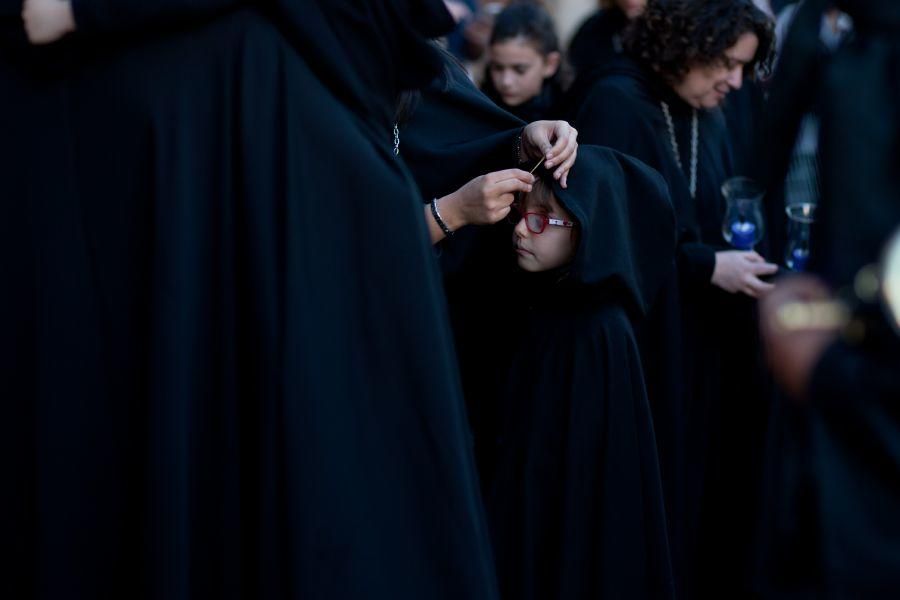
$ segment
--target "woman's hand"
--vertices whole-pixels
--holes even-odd
[[[73,11],[70,0],[25,0],[23,4],[22,16],[29,41],[33,44],[48,44],[57,41],[76,29]]]
[[[546,161],[543,166],[548,169],[556,168],[553,177],[558,180],[563,188],[567,188],[567,176],[575,162],[577,154],[577,130],[565,121],[536,121],[526,126],[522,135],[522,151],[526,160],[537,161],[544,157]]]
[[[466,225],[482,225],[496,223],[507,216],[514,201],[516,192],[530,192],[535,179],[533,175],[518,169],[510,169],[504,171],[494,172],[475,178],[456,191],[438,200],[438,205],[442,218],[449,228],[454,231]]]
[[[733,251],[716,252],[716,260],[711,282],[718,287],[731,293],[743,293],[754,298],[759,298],[774,289],[774,285],[760,280],[760,276],[775,274],[778,270],[778,265],[766,262],[757,252]]]

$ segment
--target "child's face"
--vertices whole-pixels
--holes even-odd
[[[519,208],[521,215],[515,228],[513,241],[516,249],[519,267],[528,272],[541,272],[564,266],[573,260],[576,251],[578,238],[572,217],[560,207],[554,196],[537,184],[531,193],[525,195]],[[526,221],[527,213],[537,213],[528,217],[531,221],[531,228]],[[541,233],[534,232],[543,228]]]
[[[495,88],[505,104],[509,106],[518,106],[530,100],[541,93],[544,80],[553,76],[558,68],[560,59],[559,53],[551,53],[545,57],[540,54],[532,44],[522,38],[501,41],[492,45],[489,50],[489,73]]]

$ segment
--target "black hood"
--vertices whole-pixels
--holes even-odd
[[[567,278],[567,284],[581,290],[587,289],[607,298],[611,293],[622,301],[631,314],[645,315],[662,283],[673,267],[676,239],[675,217],[665,181],[657,172],[639,161],[611,149],[586,145],[579,148],[577,161],[568,177],[568,188],[564,189],[555,181],[553,187],[556,198],[578,223],[580,239],[576,255]]]
[[[286,30],[324,82],[335,89],[358,113],[370,115],[381,123],[391,123],[394,117],[398,94],[403,91],[422,88],[444,71],[442,52],[428,40],[451,32],[455,24],[442,0],[306,0],[299,2],[292,0],[276,0],[279,24]]]

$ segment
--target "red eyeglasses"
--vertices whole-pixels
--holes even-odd
[[[531,233],[540,234],[544,232],[547,226],[554,226],[568,228],[574,228],[575,222],[553,218],[543,213],[531,212],[522,213],[517,206],[513,206],[510,215],[511,222],[518,223],[519,219],[524,219],[527,228]]]

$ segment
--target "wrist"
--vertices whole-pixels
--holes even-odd
[[[459,198],[455,192],[443,197],[434,199],[440,216],[445,225],[454,232],[467,224],[459,209]]]
[[[439,198],[434,198],[430,204],[430,212],[436,224],[446,238],[451,238],[455,230],[446,221],[441,208],[447,208],[439,206],[441,205]]]

